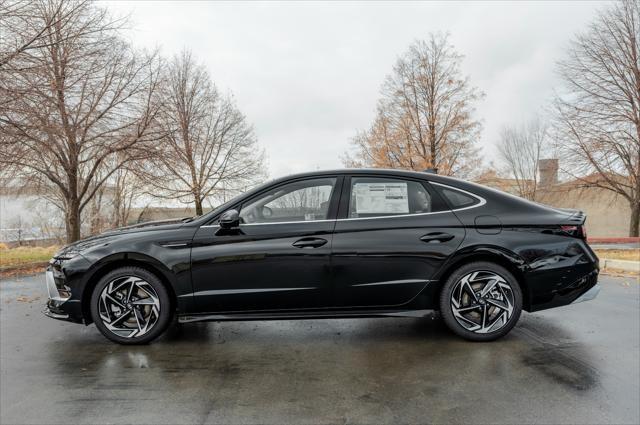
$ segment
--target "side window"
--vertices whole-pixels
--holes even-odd
[[[348,218],[362,218],[426,213],[444,210],[434,198],[424,185],[415,181],[387,178],[353,177],[351,181],[351,192]]]
[[[271,223],[297,221],[310,221],[327,219],[329,206],[336,182],[336,178],[322,178],[293,182],[276,188],[243,205],[240,212],[240,222],[248,224],[253,223]]]
[[[450,188],[439,186],[437,188],[445,199],[446,199],[451,206],[452,209],[457,209],[469,207],[479,203],[481,201],[477,198],[460,191]]]

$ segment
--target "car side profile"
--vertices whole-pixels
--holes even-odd
[[[53,257],[45,274],[49,298],[44,312],[48,317],[96,326],[105,337],[120,344],[148,343],[163,333],[176,316],[178,322],[323,318],[424,316],[437,309],[448,327],[456,334],[471,341],[489,341],[504,336],[514,327],[522,311],[532,312],[591,299],[598,295],[598,259],[586,242],[585,215],[579,211],[551,208],[473,183],[429,173],[378,169],[348,169],[293,175],[264,184],[199,217],[170,222],[153,222],[114,230],[66,246]]]

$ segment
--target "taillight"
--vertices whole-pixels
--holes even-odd
[[[574,237],[585,239],[585,241],[587,237],[586,228],[584,225],[575,226],[577,225],[562,225],[561,228],[562,231]]]

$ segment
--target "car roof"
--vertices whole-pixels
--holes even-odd
[[[298,173],[285,176],[273,180],[272,183],[280,181],[284,181],[292,179],[329,175],[359,175],[357,174],[368,175],[374,174],[378,175],[401,176],[446,183],[452,183],[463,182],[465,181],[453,177],[441,176],[430,172],[426,172],[396,169],[370,168],[345,168],[341,169],[318,170],[311,172]]]

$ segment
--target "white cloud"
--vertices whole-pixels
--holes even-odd
[[[544,106],[557,82],[554,63],[560,58],[574,33],[584,29],[601,4],[590,2],[394,3],[310,3],[102,2],[117,14],[131,14],[132,26],[129,36],[135,44],[151,48],[159,46],[165,54],[172,55],[187,46],[207,66],[219,88],[233,92],[240,107],[254,125],[261,144],[267,150],[271,176],[275,177],[299,171],[341,167],[340,155],[349,148],[349,140],[357,130],[367,128],[373,118],[380,85],[395,61],[412,40],[425,37],[430,31],[449,31],[456,49],[464,55],[463,70],[487,96],[478,106],[477,111],[484,124],[484,132],[479,142],[489,161],[501,126],[526,119]]]

